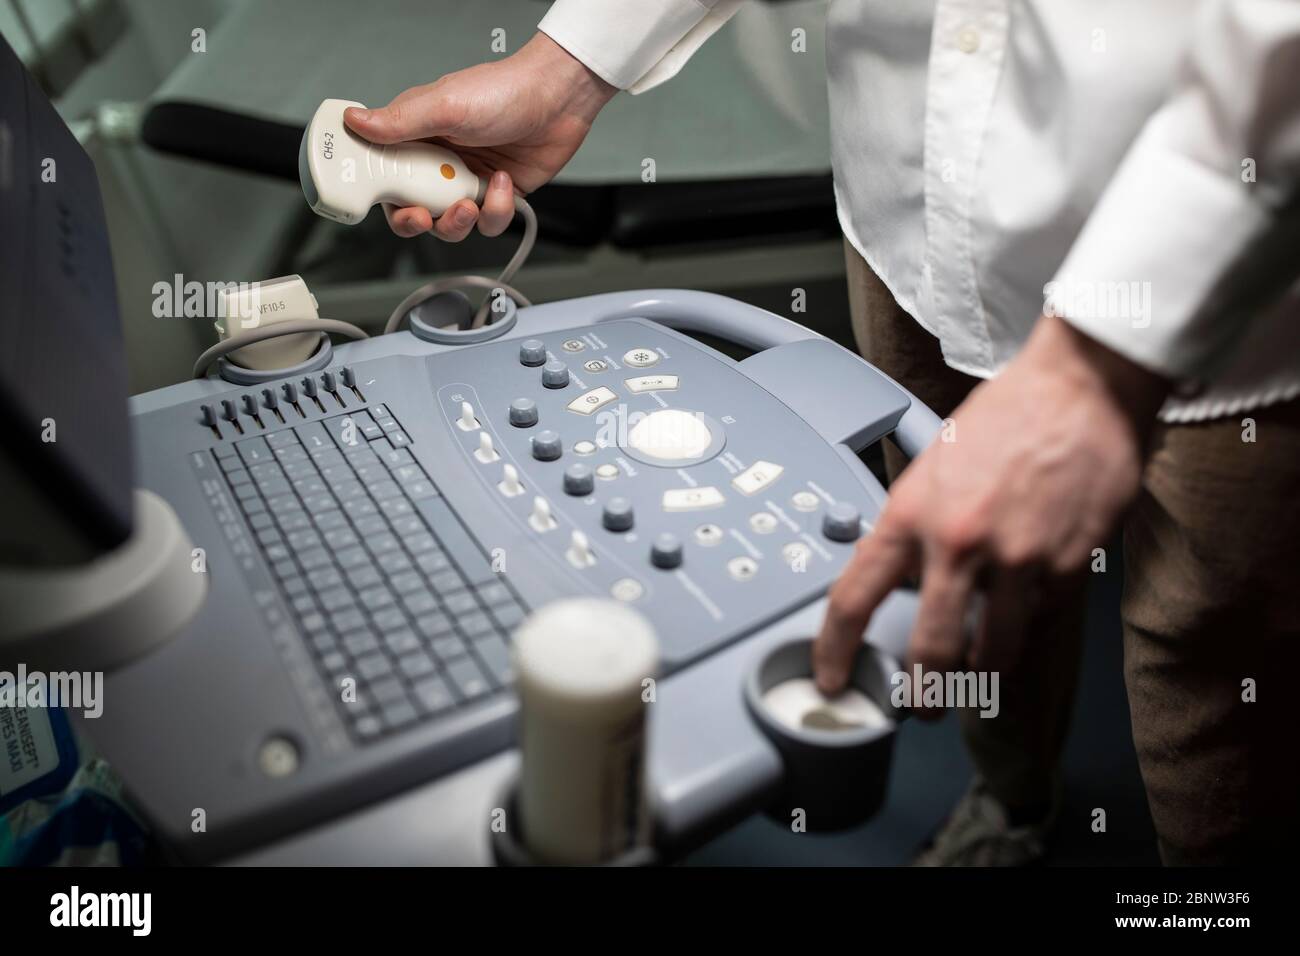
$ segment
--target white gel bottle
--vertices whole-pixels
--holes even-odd
[[[659,644],[649,623],[634,610],[611,600],[580,598],[553,602],[530,616],[516,632],[513,651],[516,685],[520,698],[522,768],[517,802],[523,841],[538,862],[565,864],[595,864],[610,860],[649,840],[649,820],[645,804],[645,765],[646,681],[656,677]]]

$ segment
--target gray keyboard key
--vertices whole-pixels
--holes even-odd
[[[373,534],[382,533],[388,529],[388,524],[383,517],[377,514],[358,518],[354,517],[353,523],[358,533],[364,537]]]
[[[327,611],[332,613],[353,606],[355,602],[350,591],[343,587],[336,587],[320,593],[319,598],[322,607]]]
[[[379,736],[383,730],[383,725],[380,719],[376,716],[368,714],[363,714],[357,718],[353,725],[358,737],[364,740],[370,740]]]
[[[384,645],[393,656],[399,656],[421,649],[421,643],[415,633],[407,628],[386,633],[383,639]]]
[[[415,681],[432,674],[436,671],[437,665],[429,653],[422,650],[418,650],[398,658],[397,668],[407,680]]]
[[[446,677],[460,696],[466,700],[473,700],[487,695],[493,689],[490,681],[473,658],[467,656],[456,659],[447,665]]]
[[[390,579],[389,583],[398,594],[409,594],[424,588],[424,581],[421,575],[414,571],[398,573]]]
[[[490,614],[501,628],[507,631],[512,631],[524,620],[526,613],[523,608],[514,603],[509,605],[496,605],[490,608]]]
[[[236,442],[236,447],[242,459],[246,465],[250,465],[273,460],[270,447],[264,437],[259,436]]]
[[[402,603],[407,612],[413,616],[419,616],[439,609],[439,604],[435,597],[427,591],[420,591],[403,595]]]
[[[420,500],[438,495],[437,489],[429,481],[415,481],[404,484],[403,488],[406,494],[413,500]]]
[[[349,569],[345,573],[350,584],[357,590],[363,590],[381,583],[382,578],[378,570],[371,565],[360,565]]]
[[[407,628],[407,619],[400,609],[396,607],[390,607],[373,614],[373,621],[376,628],[385,633],[396,631]]]
[[[413,689],[413,693],[420,708],[427,714],[436,714],[450,709],[455,706],[455,699],[450,689],[441,677],[433,677],[416,684]]]
[[[400,548],[400,544],[396,536],[387,532],[370,536],[366,539],[366,545],[372,554],[379,555]]]
[[[344,633],[363,627],[367,623],[364,613],[356,607],[352,607],[345,610],[331,614],[330,623],[337,632]]]
[[[478,612],[480,608],[472,593],[466,590],[459,590],[448,593],[439,593],[443,605],[449,613],[455,616],[460,616]]]
[[[248,471],[240,469],[236,469],[227,473],[227,479],[232,486],[238,486],[252,483],[253,479]]]
[[[329,548],[336,551],[348,549],[357,546],[360,542],[356,534],[348,527],[338,527],[326,532],[324,539]]]
[[[322,591],[340,586],[343,582],[342,576],[337,569],[331,566],[316,569],[310,572],[307,577],[313,589],[317,591]]]
[[[383,720],[386,727],[396,730],[413,722],[417,719],[418,715],[413,705],[404,700],[400,702],[394,702],[384,707],[381,714]]]
[[[430,550],[437,548],[437,544],[432,535],[426,531],[421,530],[415,533],[406,535],[401,541],[412,555],[418,555]]]
[[[402,489],[394,482],[390,480],[381,480],[367,485],[370,494],[377,501],[382,501],[390,498],[399,497],[402,493]]]
[[[330,564],[330,555],[322,548],[318,548],[311,550],[298,553],[298,559],[302,566],[306,570],[310,570]]]
[[[315,524],[321,531],[327,531],[349,527],[347,518],[341,510],[335,509],[315,514],[313,518]]]
[[[392,575],[410,569],[413,564],[403,551],[393,551],[379,556],[376,560],[376,564],[388,574]]]
[[[513,678],[509,647],[501,637],[494,634],[481,638],[473,643],[473,650],[487,671],[499,685],[507,685],[512,682]]]
[[[449,557],[439,549],[420,553],[416,559],[417,566],[428,575],[432,576],[447,570],[451,567]]]
[[[446,615],[440,612],[435,612],[430,614],[422,615],[416,619],[415,624],[418,631],[427,638],[432,638],[452,632],[453,625],[451,619]]]
[[[387,447],[387,443],[382,440],[374,444],[379,453],[380,460],[391,469],[395,469],[401,466],[414,463],[414,459],[408,449]]]
[[[380,643],[378,637],[370,630],[359,630],[343,635],[342,640],[343,648],[354,658],[363,658],[374,653],[380,649]]]
[[[406,700],[406,692],[401,680],[395,677],[391,677],[374,682],[368,689],[370,697],[382,704]]]
[[[337,553],[338,564],[345,569],[361,565],[372,564],[372,558],[365,549],[359,546],[355,546],[343,550]]]
[[[394,594],[385,586],[381,584],[360,592],[359,596],[361,604],[369,610],[376,611],[394,603]]]
[[[483,611],[461,616],[456,619],[457,629],[467,636],[472,638],[495,632],[496,628],[495,624]]]
[[[434,638],[431,644],[431,648],[440,661],[447,663],[468,653],[468,646],[462,637],[455,634],[448,634]]]
[[[283,430],[267,435],[266,438],[268,444],[271,448],[276,449],[287,447],[298,447],[300,443],[297,437],[292,430]]]
[[[387,657],[381,654],[371,654],[356,660],[356,669],[359,675],[366,681],[371,681],[389,675],[392,671],[392,667]]]
[[[497,581],[482,586],[475,592],[482,603],[489,605],[503,604],[513,602],[513,595],[503,582]]]
[[[390,519],[412,514],[414,510],[411,503],[404,497],[395,497],[378,502],[379,510]]]

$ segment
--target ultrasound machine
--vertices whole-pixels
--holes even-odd
[[[510,636],[527,615],[561,597],[596,596],[626,603],[651,622],[663,653],[657,702],[650,708],[646,778],[658,849],[668,859],[753,812],[817,801],[791,783],[846,790],[860,820],[881,802],[894,723],[872,737],[868,777],[854,782],[772,734],[746,692],[774,651],[818,632],[827,590],[878,516],[887,494],[859,456],[887,435],[914,456],[939,432],[937,416],[858,356],[787,319],[717,295],[671,289],[621,292],[532,306],[500,296],[488,322],[438,322],[437,308],[463,308],[452,291],[405,310],[404,329],[339,345],[322,332],[306,359],[288,368],[249,369],[223,354],[202,377],[128,399],[104,218],[91,163],[8,50],[2,85],[12,168],[5,198],[0,390],[18,425],[2,430],[5,483],[26,488],[28,527],[78,544],[47,560],[74,570],[140,535],[142,501],[160,500],[179,522],[185,572],[204,581],[176,634],[110,661],[102,717],[80,723],[159,838],[180,861],[489,863],[488,815],[514,773],[516,700],[512,687]],[[900,590],[885,602],[866,635],[876,693],[902,650],[915,612],[914,595]],[[21,171],[44,155],[58,157],[58,182],[45,184]],[[379,175],[414,176],[401,156],[375,154]],[[335,685],[343,674],[355,679],[355,701],[342,703]],[[59,419],[59,441],[38,442],[41,421]],[[318,141],[307,130],[304,164]],[[20,549],[6,540],[5,563]]]

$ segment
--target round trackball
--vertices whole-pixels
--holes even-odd
[[[481,202],[487,184],[468,169],[456,153],[431,143],[411,142],[386,146],[369,143],[344,125],[343,112],[350,107],[364,108],[361,103],[329,98],[321,103],[307,128],[300,146],[299,171],[303,192],[314,213],[348,225],[360,222],[375,203],[391,203],[398,206],[424,206],[435,219],[461,198]]]

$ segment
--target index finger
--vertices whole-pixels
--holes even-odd
[[[873,534],[859,542],[849,563],[831,589],[829,607],[820,632],[813,643],[813,670],[818,687],[826,694],[838,693],[847,683],[849,672],[872,614],[888,594],[905,580],[913,567],[917,553],[916,541],[909,529],[897,528],[883,519]]]

